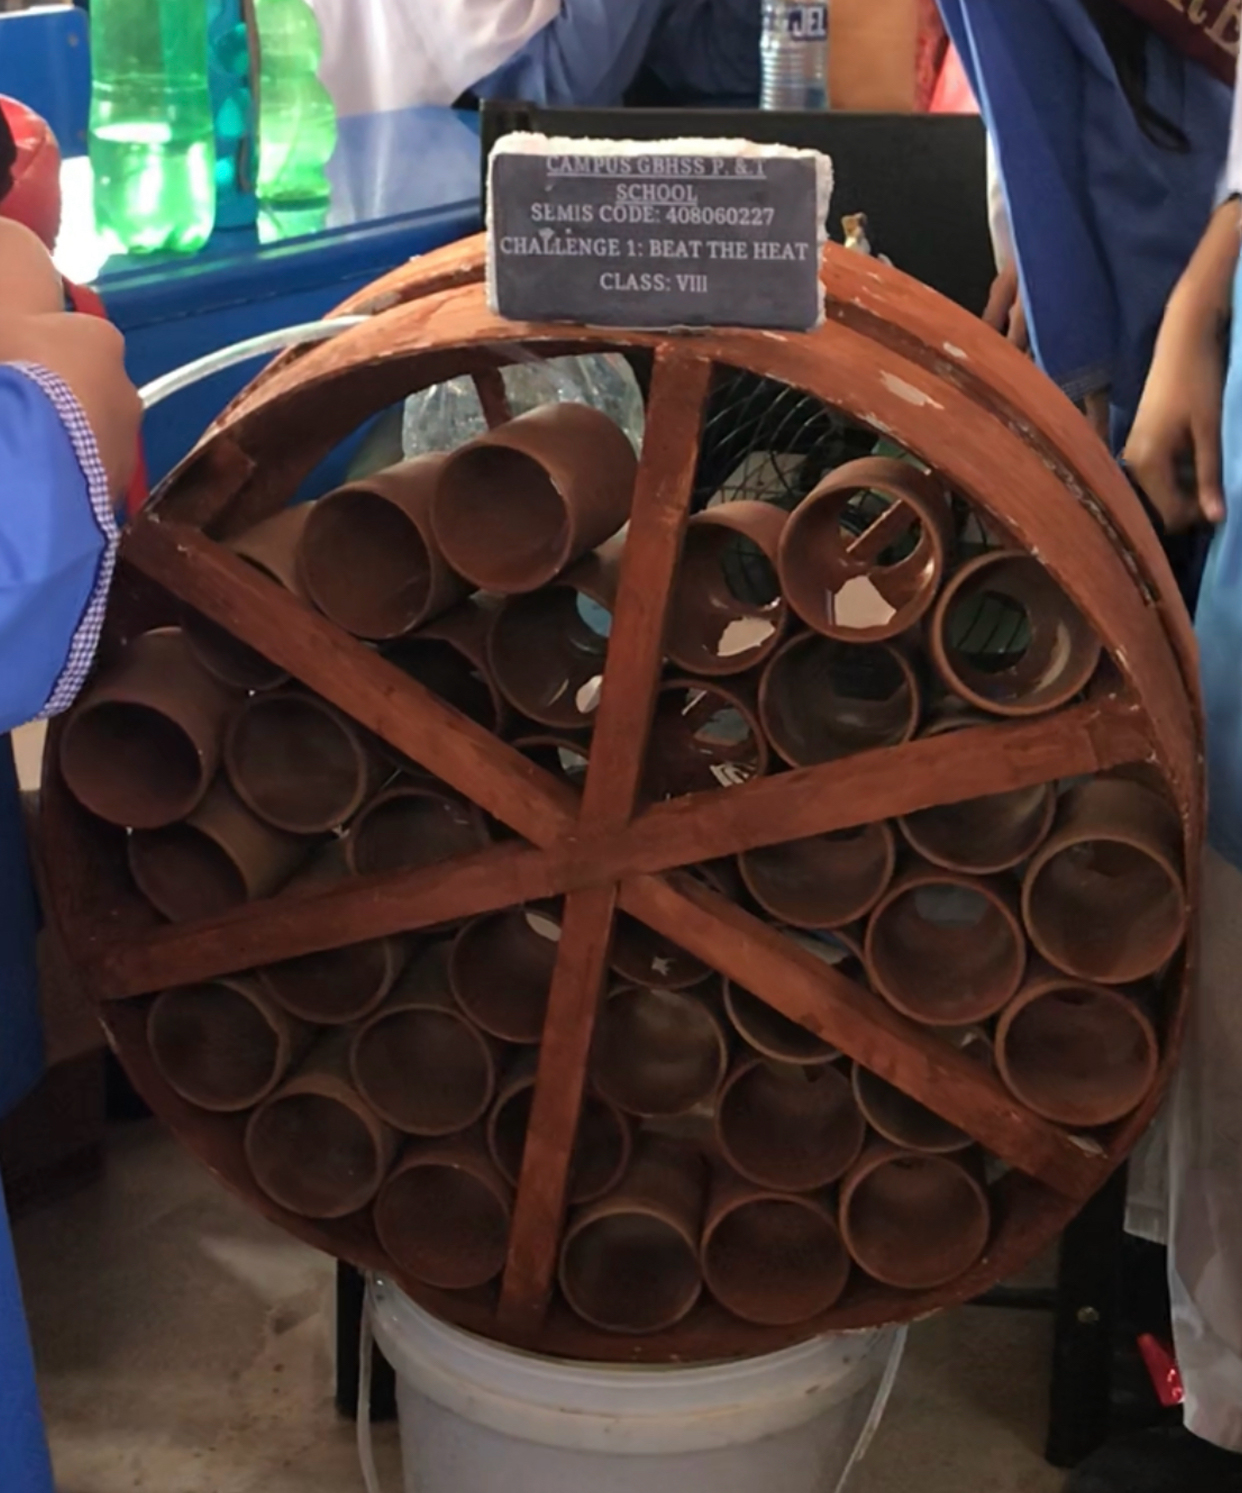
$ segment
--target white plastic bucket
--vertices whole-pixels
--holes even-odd
[[[387,1282],[372,1280],[370,1300],[375,1337],[396,1373],[406,1493],[765,1493],[837,1493],[883,1411],[905,1342],[899,1329],[828,1336],[764,1358],[691,1368],[587,1365],[526,1355],[466,1334],[428,1315]]]

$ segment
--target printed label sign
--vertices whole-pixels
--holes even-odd
[[[639,328],[724,325],[809,331],[823,320],[818,275],[832,175],[827,159],[814,152],[730,142],[677,142],[664,145],[545,140],[532,136],[508,136],[498,146],[490,165],[489,284],[492,308],[505,318]]]

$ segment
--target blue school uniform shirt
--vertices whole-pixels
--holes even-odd
[[[1114,446],[1119,449],[1134,417],[1168,295],[1191,257],[1211,213],[1229,138],[1230,90],[1154,36],[1148,41],[1146,94],[1151,107],[1186,134],[1188,151],[1169,151],[1147,137],[1122,90],[1116,69],[1081,0],[938,0],[977,97],[998,158],[1034,353],[1043,368],[1074,398],[1110,387]]]
[[[35,951],[37,912],[8,731],[28,720],[66,708],[82,685],[95,654],[118,539],[105,474],[89,425],[66,385],[45,370],[25,365],[0,365],[0,734],[0,835],[0,1116],[6,1114],[34,1084],[42,1071],[42,1040],[38,1014]],[[6,1493],[52,1493],[52,1479],[7,1218],[0,1195],[0,1484]]]

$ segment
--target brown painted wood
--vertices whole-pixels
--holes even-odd
[[[202,971],[229,973],[272,959],[554,894],[567,897],[555,1003],[575,1019],[548,1023],[548,1116],[528,1151],[564,1172],[593,1013],[615,904],[734,977],[982,1140],[1016,1167],[993,1191],[998,1222],[981,1265],[943,1292],[904,1295],[858,1280],[825,1318],[785,1332],[745,1327],[706,1302],[675,1330],[631,1343],[583,1326],[555,1300],[542,1316],[540,1290],[556,1241],[515,1231],[510,1310],[498,1316],[496,1290],[452,1298],[400,1281],[426,1307],[472,1331],[563,1356],[663,1363],[770,1351],[818,1332],[908,1319],[978,1292],[1030,1259],[1132,1145],[1160,1101],[1184,1017],[1193,947],[1167,980],[1168,1037],[1159,1086],[1136,1115],[1086,1145],[1035,1119],[975,1070],[960,1072],[941,1043],[723,899],[668,871],[707,858],[1132,761],[1147,760],[1169,783],[1185,825],[1192,897],[1202,824],[1201,734],[1193,706],[1193,640],[1154,537],[1107,455],[1066,401],[1001,339],[901,275],[860,256],[829,252],[824,269],[831,323],[812,336],[716,331],[676,336],[506,324],[487,312],[479,285],[482,256],[477,240],[403,268],[342,310],[367,310],[374,319],[336,340],[280,358],[233,404],[130,536],[114,606],[104,649],[163,616],[172,591],[206,612],[508,824],[525,839],[428,872],[341,884],[319,902],[280,898],[198,928],[155,929],[118,868],[115,837],[100,836],[53,781],[45,814],[56,916],[71,923],[74,958],[99,972],[110,995],[135,995]],[[661,360],[729,364],[794,386],[903,443],[1017,544],[1040,557],[1108,645],[1118,682],[1093,699],[1039,720],[989,726],[654,807],[639,817],[605,779],[637,771],[645,712],[640,640],[659,633],[640,608],[615,629],[585,799],[457,717],[424,691],[209,544],[274,512],[324,454],[374,411],[452,375],[493,384],[510,360],[616,348]],[[147,1001],[129,999],[104,1008],[114,1041],[156,1111],[253,1206],[305,1240],[370,1268],[388,1268],[366,1216],[323,1228],[274,1214],[246,1180],[237,1130],[188,1110],[152,1076],[142,1028]],[[637,512],[630,538],[649,611],[664,605],[655,562],[668,545]],[[560,1219],[561,1204],[539,1176],[525,1205],[533,1217]],[[679,393],[665,384],[652,399],[650,435]],[[631,718],[615,736],[607,722],[614,704]]]
[[[604,837],[625,826],[636,804],[663,661],[663,640],[698,461],[703,414],[713,368],[671,342],[657,349],[628,540],[623,554],[613,621],[579,822],[582,833]],[[501,1319],[512,1329],[533,1331],[544,1316],[553,1290],[572,1159],[597,1011],[606,978],[617,886],[611,882],[568,896],[558,961],[551,992],[501,1301]]]
[[[494,429],[512,420],[512,413],[502,372],[498,369],[488,369],[474,375],[473,380],[486,423],[490,429]]]
[[[1101,1185],[1106,1168],[1102,1146],[1081,1142],[1023,1109],[991,1074],[930,1031],[902,1017],[878,997],[808,953],[768,925],[691,878],[680,877],[671,882],[656,878],[638,878],[621,885],[620,905],[767,1002],[959,1128],[983,1141],[999,1158],[1080,1203]]]

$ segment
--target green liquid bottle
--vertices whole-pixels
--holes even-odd
[[[319,230],[326,222],[330,191],[325,168],[336,144],[336,116],[330,95],[317,76],[323,50],[318,22],[307,0],[252,0],[259,45],[258,107],[260,235],[264,238],[285,238]]]
[[[202,247],[212,232],[215,213],[215,148],[208,78],[207,7],[201,0],[93,0],[90,14],[93,76],[90,139],[97,230],[111,253],[191,253]]]

